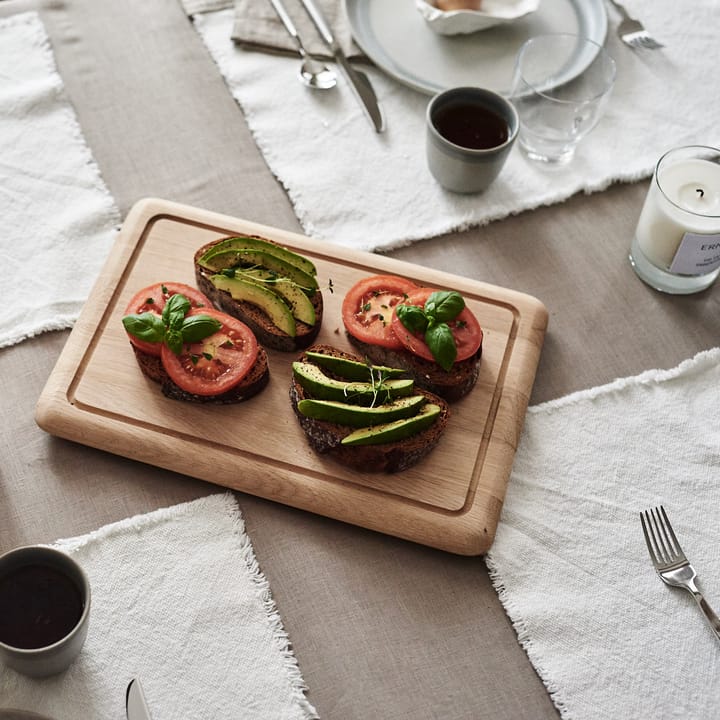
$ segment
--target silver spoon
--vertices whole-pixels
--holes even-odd
[[[288,32],[295,42],[302,60],[299,76],[301,81],[308,87],[325,90],[333,88],[337,82],[335,73],[320,61],[313,58],[307,53],[296,28],[291,18],[280,0],[270,0],[273,6]]]

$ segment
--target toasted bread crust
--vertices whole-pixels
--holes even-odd
[[[206,295],[218,309],[236,318],[249,326],[261,345],[283,352],[292,352],[308,347],[317,337],[320,331],[323,313],[323,300],[321,291],[317,290],[310,299],[315,310],[316,322],[312,326],[296,320],[296,334],[293,338],[274,325],[266,313],[260,307],[248,302],[235,300],[227,291],[217,289],[209,279],[210,273],[202,268],[197,261],[208,249],[228,238],[222,238],[206,244],[197,250],[194,257],[195,275],[198,289]],[[248,235],[247,237],[258,238],[268,242],[274,242],[256,235]]]
[[[258,347],[258,355],[255,363],[248,373],[239,384],[224,393],[213,396],[202,396],[190,393],[180,388],[172,381],[162,365],[160,358],[146,353],[131,345],[140,368],[147,377],[159,384],[164,395],[172,399],[205,404],[232,404],[241,402],[250,398],[259,393],[269,382],[269,369],[266,351],[262,347]]]
[[[363,342],[346,332],[347,338],[360,353],[364,357],[376,364],[405,369],[409,377],[413,378],[417,386],[443,398],[449,402],[455,402],[471,391],[477,381],[482,350],[482,345],[472,357],[454,364],[450,371],[445,371],[437,364],[419,357],[405,350],[394,350],[384,347]]]
[[[409,438],[402,440],[378,445],[346,446],[341,444],[342,439],[352,432],[352,428],[321,420],[309,418],[301,414],[297,407],[300,400],[310,397],[301,385],[293,378],[290,389],[290,397],[294,411],[311,447],[318,453],[328,455],[338,462],[353,469],[364,472],[381,473],[392,473],[404,470],[416,464],[431,452],[439,441],[447,425],[450,415],[449,406],[443,399],[425,390],[418,389],[418,393],[426,396],[429,402],[437,403],[441,408],[440,416],[431,427]],[[328,345],[318,345],[308,349],[353,360],[363,360],[359,356],[348,353]],[[304,352],[299,358],[302,362],[308,359]]]

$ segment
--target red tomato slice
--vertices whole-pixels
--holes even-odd
[[[176,355],[163,343],[161,349],[161,359],[163,366],[174,383],[187,392],[203,396],[212,396],[221,394],[231,389],[243,380],[255,363],[258,353],[258,343],[250,328],[240,321],[226,314],[211,308],[196,308],[189,311],[187,316],[205,314],[223,323],[219,331],[198,342],[184,345],[180,355]]]
[[[376,275],[364,279],[355,284],[345,296],[342,307],[343,322],[348,333],[360,341],[393,349],[399,349],[403,346],[394,335],[391,328],[391,319],[393,315],[393,308],[400,302],[404,302],[410,293],[419,287],[411,281],[394,275]]]
[[[191,308],[200,307],[212,308],[212,303],[205,295],[198,290],[186,284],[174,282],[158,283],[138,291],[129,302],[125,311],[125,315],[153,312],[160,316],[167,301],[172,295],[181,294],[187,297],[191,304]],[[128,334],[129,341],[141,351],[151,355],[159,357],[161,343],[153,343],[145,341]]]
[[[466,306],[454,320],[447,323],[451,330],[454,338],[457,350],[456,362],[464,360],[474,355],[481,346],[483,338],[483,331],[473,313]],[[422,335],[413,333],[403,325],[396,313],[393,313],[391,325],[393,332],[405,348],[421,358],[435,362],[434,358]],[[413,305],[423,307],[427,299],[436,290],[429,288],[422,288],[410,293],[407,300],[402,304]]]

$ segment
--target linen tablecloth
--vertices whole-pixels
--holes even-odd
[[[681,5],[671,0],[632,0],[626,4],[635,15],[648,19],[654,33],[664,40],[666,48],[652,52],[635,52],[620,42],[615,33],[619,15],[611,11],[606,47],[618,65],[617,80],[608,108],[598,127],[583,141],[573,162],[567,167],[551,171],[527,160],[516,145],[498,180],[482,195],[461,196],[441,189],[427,171],[424,152],[425,110],[429,98],[374,69],[368,71],[387,118],[387,132],[375,134],[343,78],[335,92],[312,92],[296,79],[299,60],[243,50],[232,41],[234,15],[233,8],[195,15],[194,22],[234,97],[240,104],[269,167],[285,187],[305,232],[318,238],[365,250],[385,250],[437,235],[486,223],[515,213],[562,201],[575,193],[600,191],[617,181],[633,181],[649,176],[660,156],[671,147],[686,144],[720,145],[720,131],[715,119],[720,115],[720,74],[709,71],[708,60],[716,54],[718,13],[715,0],[701,0]]]
[[[120,215],[85,141],[55,65],[47,34],[37,13],[31,12],[0,19],[0,184],[0,252],[4,265],[3,281],[0,285],[0,349],[44,331],[68,328],[74,323],[117,233]]]
[[[564,720],[598,720],[609,718],[716,720],[720,701],[720,645],[688,592],[666,587],[653,569],[641,529],[639,511],[663,504],[683,548],[696,567],[708,601],[720,612],[720,372],[720,348],[701,353],[671,370],[651,371],[529,408],[495,540],[486,558],[494,585],[524,647]]]
[[[65,672],[44,680],[30,679],[0,665],[0,705],[47,714],[55,720],[114,720],[124,716],[125,689],[132,677],[140,677],[154,720],[177,718],[307,720],[318,716],[305,696],[305,686],[268,584],[258,564],[239,509],[233,495],[225,492],[110,524],[86,535],[58,541],[55,545],[71,554],[87,571],[92,591],[89,634],[79,657]]]

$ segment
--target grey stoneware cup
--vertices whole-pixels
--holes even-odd
[[[478,87],[459,87],[444,91],[434,96],[428,104],[426,114],[426,155],[428,168],[438,183],[448,190],[458,193],[477,193],[486,190],[497,177],[504,165],[517,137],[520,123],[515,107],[504,97],[492,91]],[[438,113],[450,108],[471,105],[490,112],[499,117],[506,125],[506,139],[492,147],[480,148],[469,147],[452,142],[442,134],[435,123]]]
[[[79,618],[60,639],[42,647],[30,648],[17,647],[6,643],[0,637],[0,660],[18,672],[30,677],[41,678],[62,672],[75,660],[84,645],[88,630],[91,600],[91,588],[86,574],[80,565],[66,553],[43,544],[16,548],[0,556],[0,579],[5,578],[8,574],[23,568],[40,566],[49,568],[60,573],[70,580],[79,593],[82,607]]]

